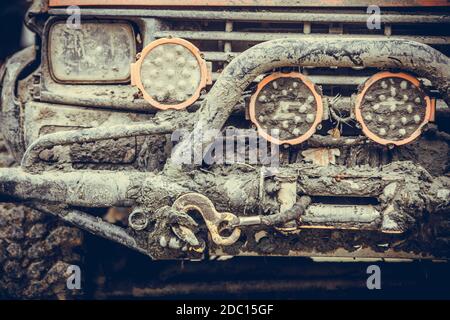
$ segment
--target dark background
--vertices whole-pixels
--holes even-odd
[[[9,56],[21,48],[21,36],[23,25],[23,18],[27,9],[31,2],[26,0],[0,0],[0,37],[1,41],[0,48],[0,64],[4,61],[7,56]]]

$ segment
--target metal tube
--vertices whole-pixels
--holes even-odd
[[[144,254],[148,254],[147,251],[139,246],[134,238],[127,233],[125,229],[112,224],[78,210],[69,210],[58,208],[54,208],[37,203],[32,205],[33,208],[48,214],[56,215],[63,220],[94,234],[113,241],[135,250]]]
[[[58,132],[42,136],[33,142],[26,150],[22,160],[21,166],[26,170],[31,170],[33,166],[38,160],[40,151],[59,145],[65,145],[77,143],[87,143],[101,140],[114,139],[144,135],[170,133],[175,130],[175,125],[165,122],[160,123],[162,124],[150,123],[144,123],[129,125],[120,125],[105,127],[99,127],[74,131],[62,132]]]
[[[96,207],[129,206],[135,204],[127,195],[127,191],[131,189],[138,181],[140,185],[152,174],[121,172],[108,172],[82,171],[62,173],[58,172],[48,172],[41,174],[32,174],[26,173],[17,168],[2,168],[0,171],[0,195],[6,195],[15,198],[26,200],[44,201],[52,203],[63,203],[67,205],[83,207]]]
[[[243,41],[262,42],[271,40],[286,39],[292,39],[307,40],[319,37],[323,40],[332,39],[336,37],[334,34],[308,34],[308,35],[297,33],[279,33],[257,32],[237,32],[209,31],[188,31],[169,30],[156,32],[154,36],[157,38],[176,37],[185,39],[211,41],[212,40],[235,41]],[[383,35],[341,35],[341,38],[350,37],[354,39],[364,39],[372,41],[376,41],[385,39],[394,40],[406,40],[435,45],[441,44],[450,44],[450,37],[442,36],[415,36],[403,35],[387,37]]]
[[[0,102],[1,110],[0,114],[1,118],[1,132],[11,149],[11,152],[16,160],[20,161],[22,155],[25,150],[23,138],[23,130],[20,123],[21,115],[21,104],[15,93],[16,87],[16,82],[19,75],[23,70],[35,60],[36,51],[34,46],[31,46],[16,53],[5,62],[4,69],[4,75],[0,74]]]

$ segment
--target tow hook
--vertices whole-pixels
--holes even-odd
[[[310,197],[306,196],[301,197],[298,202],[289,209],[283,212],[270,215],[244,216],[239,217],[229,212],[218,212],[209,198],[199,193],[188,193],[178,198],[171,207],[175,210],[186,213],[190,210],[196,210],[201,214],[211,235],[212,240],[218,245],[222,245],[226,246],[234,244],[239,239],[241,232],[239,227],[259,225],[271,226],[282,225],[290,221],[298,220],[305,211],[311,201]],[[230,235],[225,236],[221,234],[225,231],[229,231]]]

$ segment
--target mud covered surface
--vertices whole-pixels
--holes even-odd
[[[325,262],[314,262],[309,259],[297,257],[291,258],[281,257],[238,257],[224,261],[204,261],[200,262],[178,261],[151,261],[146,257],[115,244],[87,235],[86,242],[89,248],[86,257],[86,280],[83,284],[86,291],[86,298],[105,299],[241,299],[264,299],[355,298],[421,298],[425,299],[442,298],[450,298],[448,274],[450,270],[447,263],[417,262],[390,263],[378,262],[353,262],[349,263]],[[375,264],[380,266],[382,274],[382,290],[367,290],[366,285],[367,275],[366,271],[368,266]]]
[[[256,119],[260,125],[269,135],[278,133],[279,139],[286,140],[295,138],[306,133],[311,127],[316,118],[317,108],[316,106],[317,102],[310,89],[298,78],[293,78],[283,77],[271,81],[264,86],[258,94],[255,103],[256,115]]]
[[[64,224],[52,217],[20,205],[10,204],[0,204],[0,298],[33,299],[41,298],[50,299],[70,299],[81,295],[82,291],[77,292],[66,289],[67,268],[73,264],[81,265],[83,252],[81,248],[83,237],[81,230]]]
[[[412,135],[419,127],[424,122],[426,105],[424,93],[409,82],[400,78],[387,78],[389,79],[379,80],[373,84],[366,92],[363,99],[361,108],[362,116],[366,125],[372,133],[382,138],[397,141],[404,139]]]
[[[209,250],[213,253],[228,255],[264,255],[323,256],[365,257],[404,258],[450,258],[450,216],[446,216],[432,216],[429,222],[421,223],[405,234],[398,235],[381,233],[374,231],[350,231],[328,230],[301,230],[298,234],[290,235],[282,234],[273,230],[250,228],[243,233],[240,240],[232,246],[219,248],[214,246]]]

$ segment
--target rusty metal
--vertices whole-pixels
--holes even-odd
[[[213,203],[204,195],[196,193],[188,193],[178,198],[173,204],[173,209],[186,213],[190,210],[196,210],[201,214],[210,233],[212,240],[217,244],[227,246],[233,244],[239,239],[241,232],[239,228],[234,228],[229,236],[222,236],[221,232],[224,226],[232,222],[237,217],[229,212],[217,212]]]
[[[276,7],[312,7],[323,6],[336,7],[340,6],[349,7],[367,7],[367,1],[361,0],[323,0],[312,2],[305,0],[252,0],[196,0],[188,2],[181,0],[172,0],[170,4],[163,0],[49,0],[49,7],[77,5],[80,6],[166,6],[220,6],[225,7],[242,6],[253,7],[257,6]],[[448,1],[444,0],[396,0],[392,1],[386,0],[377,1],[377,5],[381,7],[418,7],[449,6]]]

